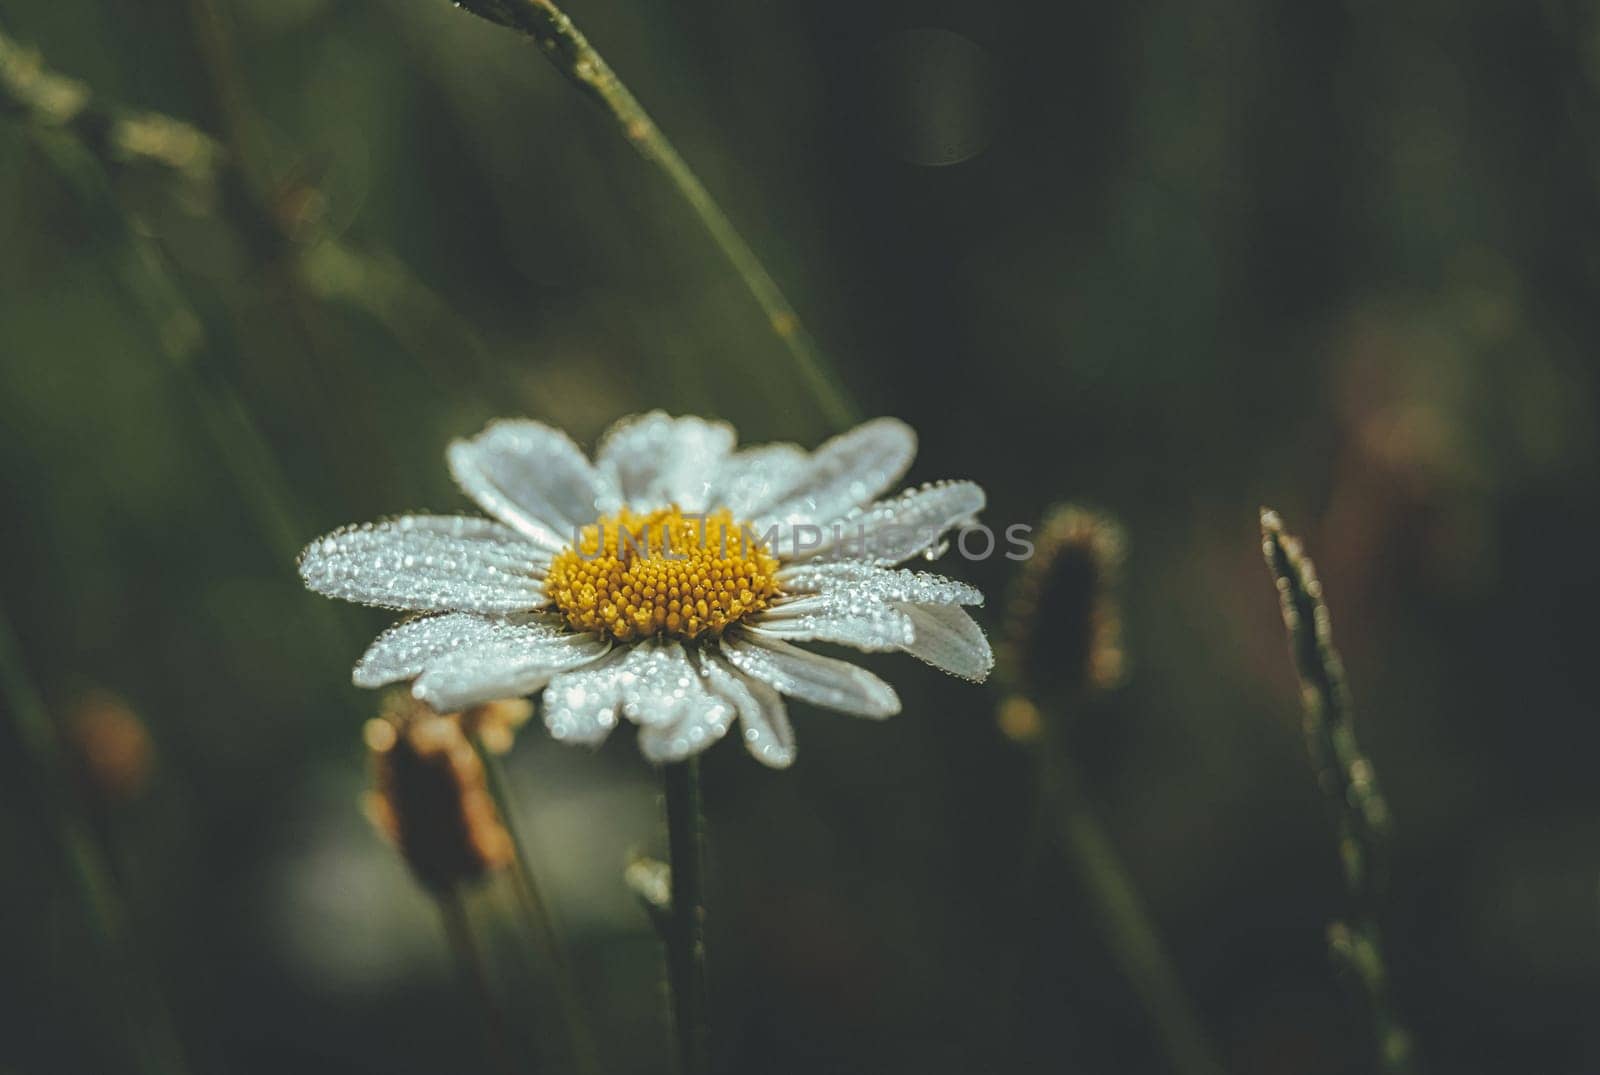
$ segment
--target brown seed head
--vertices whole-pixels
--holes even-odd
[[[386,704],[386,716],[368,721],[363,734],[371,756],[374,786],[366,799],[367,813],[380,832],[397,847],[417,878],[427,887],[440,892],[507,866],[514,858],[514,847],[488,788],[483,765],[465,733],[459,715],[439,715],[408,698]]]
[[[1056,507],[1046,516],[1035,537],[1035,554],[1025,562],[1008,598],[1002,654],[1007,677],[1023,695],[1043,701],[1075,697],[1085,691],[1110,689],[1121,682],[1126,672],[1118,600],[1125,545],[1121,527],[1106,514],[1073,505]]]

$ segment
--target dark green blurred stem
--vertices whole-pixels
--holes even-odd
[[[9,620],[0,610],[0,695],[26,757],[42,815],[52,827],[66,868],[79,897],[88,928],[103,964],[84,973],[83,981],[107,984],[105,1006],[122,1024],[121,1036],[126,1038],[141,1073],[179,1075],[188,1068],[158,980],[143,967],[129,931],[126,913],[103,847],[92,836],[85,811],[63,757],[57,731],[29,675]]]
[[[195,190],[203,191],[214,183],[220,152],[214,141],[192,127],[162,114],[109,109],[82,83],[50,70],[37,53],[21,46],[0,33],[0,114],[12,113],[39,127],[58,128],[71,133],[102,161],[121,163],[141,162],[165,169]]]
[[[1216,1060],[1200,1020],[1194,1012],[1172,962],[1126,868],[1087,795],[1086,787],[1061,738],[1062,713],[1044,713],[1042,737],[1038,748],[1041,794],[1046,810],[1052,815],[1061,846],[1079,877],[1115,961],[1140,998],[1172,1070],[1180,1075],[1218,1075],[1223,1069]]]
[[[493,361],[476,332],[397,258],[385,252],[360,250],[333,236],[317,221],[288,222],[272,207],[271,191],[257,190],[252,179],[263,167],[252,129],[238,79],[231,74],[229,42],[215,6],[192,0],[189,10],[197,46],[217,87],[218,105],[231,150],[192,125],[158,113],[128,111],[108,105],[82,83],[49,70],[37,54],[0,35],[0,114],[14,114],[38,129],[69,133],[109,172],[134,163],[160,170],[193,193],[195,206],[215,213],[221,201],[229,223],[250,240],[253,250],[271,260],[294,259],[295,280],[320,301],[341,303],[365,312],[445,380],[455,371],[454,356],[461,355],[474,364],[481,389],[505,400],[526,391]]]
[[[213,105],[233,167],[233,179],[249,187],[251,196],[263,200],[267,199],[265,155],[259,136],[259,127],[253,122],[243,81],[237,76],[238,65],[226,24],[213,0],[188,0],[188,14],[196,48],[204,67],[213,92]]]
[[[789,351],[827,418],[838,426],[851,425],[860,418],[797,315],[770,274],[680,154],[608,64],[565,13],[549,0],[457,0],[457,5],[485,19],[531,36],[561,73],[611,115],[630,144],[661,171],[682,199],[688,204],[765,313],[769,324]]]
[[[118,285],[151,335],[153,344],[168,365],[174,389],[192,409],[224,468],[232,473],[244,503],[249,505],[264,536],[284,562],[292,562],[303,545],[307,527],[300,521],[295,495],[264,434],[232,383],[222,373],[205,326],[174,279],[159,248],[131,222],[112,193],[103,162],[68,131],[32,125],[29,131],[37,148],[81,206],[85,224],[105,245]],[[336,611],[319,605],[309,613],[317,630],[331,643],[342,635]]]
[[[708,988],[705,937],[703,812],[701,802],[699,758],[695,757],[663,768],[671,870],[671,906],[663,924],[679,1075],[705,1075],[709,1068]]]
[[[39,59],[0,36],[0,113],[9,108],[22,116],[38,149],[80,204],[86,225],[105,243],[119,283],[153,333],[154,342],[175,373],[177,387],[187,393],[225,465],[234,470],[241,488],[257,510],[260,525],[282,554],[292,558],[303,544],[304,528],[296,519],[288,486],[254,420],[232,387],[215,372],[205,327],[168,270],[159,248],[130,221],[112,191],[106,169],[116,161],[107,155],[114,140],[82,138],[83,130],[118,129],[118,114],[98,106],[81,85],[48,73]],[[196,158],[211,161],[220,156],[213,143],[192,129],[166,120],[178,145],[200,145]],[[76,104],[51,108],[49,102],[75,98]],[[49,91],[51,82],[63,82],[73,90]]]
[[[1333,644],[1331,622],[1315,567],[1298,539],[1286,533],[1277,514],[1264,508],[1260,517],[1264,556],[1278,589],[1282,614],[1302,688],[1303,728],[1312,765],[1335,825],[1350,910],[1348,922],[1333,922],[1329,928],[1330,955],[1336,966],[1358,989],[1371,1020],[1376,1069],[1389,1075],[1407,1075],[1415,1069],[1410,1035],[1395,1015],[1378,916],[1386,882],[1391,817],[1371,763],[1361,752],[1351,723],[1352,702],[1340,657]]]
[[[515,1069],[511,1061],[505,1024],[495,1000],[484,961],[458,886],[435,894],[446,936],[462,982],[483,1025],[490,1066],[499,1075],[512,1075]]]
[[[515,855],[513,878],[521,918],[538,956],[551,973],[561,1008],[572,1059],[577,1070],[590,1075],[598,1075],[602,1071],[595,1042],[584,1013],[573,970],[531,867],[531,860],[517,822],[518,815],[504,770],[497,755],[485,746],[480,735],[472,737],[473,744],[484,766],[489,786],[504,825],[512,840]]]
[[[322,308],[306,282],[301,254],[314,229],[301,228],[288,208],[297,193],[309,191],[309,184],[294,182],[274,169],[263,123],[251,105],[249,88],[225,17],[215,0],[187,0],[192,45],[208,80],[215,118],[230,166],[221,172],[218,195],[224,211],[261,269],[294,342],[277,360],[294,359],[301,363],[296,373],[307,385],[301,404],[318,415],[319,428],[329,440],[329,465],[342,472],[347,482],[363,484],[394,469],[383,465],[388,443],[366,392],[351,382],[349,366],[342,361]]]

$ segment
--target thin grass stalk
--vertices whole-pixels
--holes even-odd
[[[278,254],[295,257],[297,277],[318,301],[342,303],[367,313],[439,375],[456,367],[443,355],[462,354],[475,366],[478,379],[501,398],[513,398],[524,391],[493,361],[473,329],[394,255],[380,250],[362,250],[331,234],[318,220],[288,222],[265,198],[239,194],[251,184],[244,162],[208,134],[190,124],[161,113],[112,107],[83,83],[48,69],[38,55],[10,40],[0,30],[0,112],[18,115],[34,126],[69,131],[107,171],[135,162],[165,172],[174,184],[195,193],[194,209],[216,214],[219,202],[227,202],[228,223],[260,244],[269,240]],[[226,35],[214,7],[190,4],[199,49],[224,61],[228,55]],[[218,99],[227,101],[224,123],[233,144],[247,145],[248,116],[236,81],[224,74],[218,85]]]
[[[1012,692],[996,714],[1006,735],[1033,748],[1038,777],[1035,831],[1042,836],[1051,831],[1076,874],[1114,962],[1137,996],[1171,1070],[1183,1075],[1208,1075],[1222,1070],[1202,1023],[1192,1005],[1166,947],[1092,801],[1087,783],[1074,763],[1068,732],[1104,695],[1122,681],[1127,663],[1121,640],[1120,588],[1127,540],[1119,523],[1107,513],[1078,504],[1053,505],[1041,522],[1036,554],[1019,572],[1007,601],[1000,678]]]
[[[298,235],[294,212],[288,207],[304,196],[305,188],[274,173],[262,123],[251,106],[248,88],[226,18],[214,0],[187,0],[191,44],[209,85],[214,114],[230,166],[221,172],[219,200],[263,275],[293,342],[287,353],[303,359],[295,374],[303,380],[307,408],[315,412],[326,435],[337,442],[331,454],[338,459],[357,458],[350,450],[358,445],[369,458],[382,455],[384,442],[368,399],[347,381],[348,367],[337,361],[321,306],[309,288],[302,265],[303,236]]]
[[[9,41],[0,31],[0,111],[11,110],[23,115],[33,141],[82,206],[86,221],[106,242],[118,280],[151,328],[157,347],[180,378],[178,384],[189,396],[226,466],[233,470],[276,548],[291,559],[298,551],[305,528],[298,523],[286,482],[253,418],[231,386],[206,372],[207,338],[203,324],[167,270],[158,247],[130,222],[111,191],[106,169],[114,136],[84,140],[82,131],[115,130],[125,121],[97,104],[82,85],[46,72],[37,57]],[[210,140],[189,128],[169,122],[176,144],[212,147],[196,153],[209,162],[217,155]],[[69,88],[51,89],[53,82]]]
[[[560,73],[610,114],[629,143],[661,171],[678,195],[686,202],[763,311],[770,327],[784,344],[827,419],[840,427],[854,424],[860,416],[774,279],[679,152],[609,65],[568,16],[550,0],[457,0],[457,6],[496,24],[514,29],[532,38]]]
[[[518,822],[519,817],[505,772],[498,756],[483,743],[481,735],[473,735],[472,742],[483,764],[489,787],[504,826],[512,841],[514,856],[512,873],[517,902],[524,927],[539,957],[551,973],[568,1039],[570,1054],[577,1069],[587,1075],[599,1075],[603,1071],[594,1037],[584,1012],[574,972],[545,899],[538,885]]]
[[[122,1031],[139,1070],[147,1075],[180,1075],[187,1070],[187,1062],[159,981],[142,963],[130,933],[126,911],[106,851],[93,835],[64,760],[58,732],[25,666],[20,646],[8,618],[0,611],[0,699],[10,717],[31,772],[42,815],[51,826],[65,866],[79,900],[90,935],[105,964],[85,976],[96,983],[109,979],[116,984],[105,996],[105,1006],[121,1017]]]
[[[478,366],[479,377],[506,398],[519,393],[487,355],[480,339],[393,255],[361,251],[315,227],[289,236],[286,223],[257,190],[237,148],[227,148],[194,126],[159,113],[129,111],[106,103],[83,83],[50,70],[37,53],[9,39],[0,24],[0,115],[18,115],[41,152],[79,199],[87,219],[107,243],[114,272],[177,376],[176,385],[195,409],[226,468],[233,472],[280,558],[294,559],[306,532],[282,468],[237,389],[217,373],[206,328],[179,285],[157,243],[131,221],[112,190],[109,174],[132,161],[163,170],[174,180],[201,195],[196,201],[210,212],[221,202],[229,223],[280,266],[279,276],[321,302],[342,302],[370,314],[420,358],[432,361],[435,353],[462,352]],[[226,41],[214,6],[195,0],[190,9],[203,50],[216,61],[229,131],[247,132],[249,125],[238,82],[228,74]],[[305,296],[291,290],[302,323]],[[333,633],[331,616],[318,614],[322,629]],[[231,139],[239,147],[251,142],[242,132]]]
[[[9,39],[0,25],[0,114],[14,114],[37,126],[61,128],[73,134],[101,161],[140,162],[166,170],[194,192],[204,193],[214,184],[221,151],[214,141],[191,126],[160,113],[110,109],[83,83],[50,70],[37,53]]]
[[[675,1042],[679,1075],[705,1075],[709,1070],[709,997],[705,942],[704,827],[698,757],[663,767],[670,858],[671,904],[663,924]]]
[[[1061,713],[1046,714],[1038,750],[1042,800],[1051,816],[1063,850],[1081,882],[1118,968],[1137,994],[1172,1070],[1180,1075],[1217,1075],[1222,1072],[1202,1023],[1194,1011],[1171,958],[1125,866],[1088,795],[1085,783],[1060,739]]]
[[[1349,910],[1347,920],[1330,923],[1328,934],[1330,958],[1356,987],[1371,1022],[1376,1069],[1386,1075],[1409,1075],[1414,1069],[1414,1051],[1410,1036],[1394,1008],[1379,918],[1387,877],[1391,817],[1372,764],[1360,750],[1351,721],[1353,705],[1341,658],[1333,644],[1331,622],[1315,567],[1298,540],[1285,532],[1278,514],[1264,508],[1260,516],[1264,556],[1278,588],[1282,614],[1302,688],[1303,726],[1310,760],[1336,828]]]
[[[488,1057],[492,1069],[500,1075],[512,1075],[516,1070],[512,1062],[505,1022],[495,999],[488,972],[458,885],[435,894],[445,934],[463,986],[468,991],[482,1023]]]
[[[294,492],[265,435],[238,391],[217,371],[205,326],[166,267],[165,259],[155,243],[133,225],[112,193],[104,164],[69,131],[29,126],[33,142],[80,203],[87,224],[106,243],[115,276],[172,373],[174,389],[198,417],[205,437],[213,446],[225,470],[231,474],[263,534],[280,559],[291,562],[302,548],[307,527],[302,523]],[[322,609],[313,613],[315,627],[330,641],[340,637],[343,629],[334,612]]]

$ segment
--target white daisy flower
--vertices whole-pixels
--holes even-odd
[[[448,449],[449,467],[460,487],[491,517],[413,515],[335,531],[304,550],[298,568],[308,588],[328,596],[420,614],[383,632],[354,667],[354,683],[368,689],[410,679],[414,696],[441,712],[542,690],[543,721],[557,740],[598,745],[624,717],[639,725],[639,747],[656,764],[684,760],[720,739],[737,718],[748,751],[773,768],[791,765],[796,747],[783,696],[865,717],[886,718],[901,708],[893,688],[864,668],[797,647],[803,640],[836,643],[867,651],[902,650],[954,675],[982,682],[994,663],[986,637],[962,606],[982,604],[982,594],[963,582],[894,566],[920,554],[932,559],[944,549],[944,534],[974,518],[986,499],[974,482],[940,482],[878,500],[906,471],[915,453],[915,433],[895,418],[870,421],[810,452],[785,443],[735,450],[735,432],[726,424],[656,412],[622,420],[603,437],[593,463],[564,433],[532,420],[503,420]]]

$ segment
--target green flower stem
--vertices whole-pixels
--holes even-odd
[[[530,864],[531,860],[517,822],[517,813],[504,769],[497,755],[485,746],[480,736],[473,736],[472,741],[484,766],[490,790],[514,848],[513,880],[523,924],[543,964],[551,973],[567,1034],[570,1053],[576,1069],[589,1075],[599,1075],[603,1071],[594,1038],[583,1009],[573,970]]]
[[[1061,713],[1046,713],[1042,722],[1044,730],[1039,747],[1041,794],[1053,819],[1060,843],[1081,881],[1116,963],[1140,998],[1173,1071],[1181,1075],[1218,1075],[1223,1069],[1216,1060],[1201,1021],[1194,1012],[1171,959],[1139,895],[1133,881],[1087,795],[1085,784],[1060,739]]]
[[[705,1075],[709,1070],[708,982],[706,965],[703,844],[704,840],[698,757],[663,768],[671,869],[671,906],[663,924],[679,1075]]]
[[[761,307],[772,329],[783,342],[829,421],[841,426],[853,425],[860,418],[778,285],[688,164],[606,61],[562,10],[549,0],[458,0],[458,6],[487,20],[531,36],[559,72],[613,116],[624,136],[645,159],[656,165],[693,212]]]
[[[445,934],[461,979],[482,1021],[489,1061],[492,1069],[500,1075],[513,1075],[515,1069],[511,1061],[505,1023],[494,997],[486,966],[475,936],[459,887],[452,887],[435,895]]]
[[[44,816],[52,826],[64,864],[76,890],[89,931],[105,966],[85,977],[106,987],[104,1004],[110,1016],[117,1019],[135,1057],[138,1070],[149,1075],[181,1075],[188,1067],[160,984],[143,964],[128,927],[127,915],[105,850],[91,832],[63,755],[56,727],[27,671],[17,639],[9,621],[0,610],[0,703],[10,718],[27,761]]]
[[[1349,920],[1331,923],[1328,933],[1330,957],[1359,990],[1371,1023],[1376,1069],[1386,1075],[1409,1075],[1415,1068],[1411,1037],[1394,1011],[1378,916],[1386,883],[1391,817],[1371,762],[1361,751],[1351,723],[1352,701],[1339,654],[1333,644],[1331,622],[1315,567],[1297,539],[1285,532],[1278,514],[1263,508],[1260,519],[1265,559],[1279,591],[1282,614],[1302,687],[1303,728],[1312,765],[1334,821],[1349,904]]]

